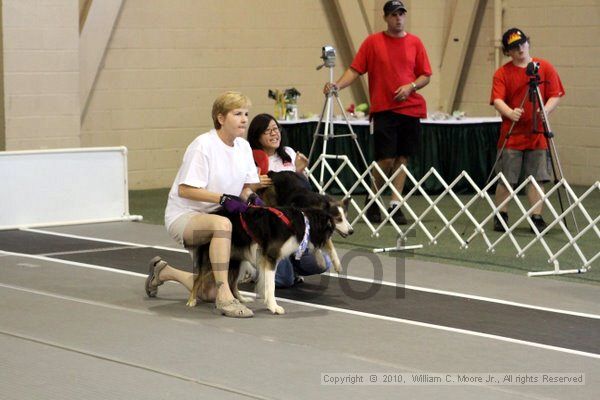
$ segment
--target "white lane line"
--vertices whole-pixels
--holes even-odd
[[[411,290],[419,291],[456,297],[482,301],[542,311],[595,319],[600,319],[600,315],[596,314],[578,312],[574,311],[554,308],[539,306],[494,298],[463,293],[416,286],[401,284],[393,282],[376,280],[348,275],[340,275],[330,271],[329,276],[336,277],[373,284],[377,284],[395,287],[405,288]],[[188,250],[167,247],[142,245],[137,243],[116,241],[68,234],[64,234],[36,229],[23,229],[21,230],[45,234],[74,238],[78,239],[120,244],[137,247],[149,247],[163,250],[188,253]]]
[[[399,323],[466,335],[485,338],[549,350],[585,357],[600,359],[600,354],[586,352],[555,346],[548,345],[501,336],[474,331],[456,328],[393,317],[384,316],[375,314],[323,305],[281,298],[276,299],[281,302],[294,304],[367,318]],[[128,275],[146,278],[147,274],[142,274],[89,264],[79,263],[57,259],[47,258],[42,256],[20,255],[24,257],[28,257],[77,266],[111,272],[122,273]],[[8,285],[0,284],[0,287],[4,287],[16,290],[30,291],[37,294],[44,294],[44,292]],[[89,302],[88,304],[96,303],[99,306],[104,306],[105,303],[95,302]],[[128,308],[122,308],[122,310],[136,312],[132,309]],[[243,292],[245,295],[256,296],[253,293]],[[10,255],[19,255],[17,252]],[[71,298],[77,301],[81,299]],[[87,302],[87,300],[82,300],[82,302]],[[63,297],[67,299],[68,295]]]
[[[122,241],[111,240],[107,239],[83,236],[79,235],[69,234],[43,230],[39,229],[23,228],[22,231],[49,235],[56,236],[65,237],[84,240],[115,244],[119,245],[136,247],[141,248],[151,248],[164,250],[184,253],[188,253],[188,250],[173,247],[159,246],[147,245],[138,243]]]
[[[552,308],[510,301],[488,297],[448,291],[409,285],[391,282],[338,274],[334,272],[328,272],[327,274],[331,276],[345,279],[369,283],[408,289],[412,290],[457,297],[482,301],[506,305],[537,310],[576,316],[595,319],[600,319],[600,315],[596,314],[577,312],[568,310]]]
[[[547,345],[539,343],[527,341],[501,336],[457,328],[449,327],[416,321],[403,319],[395,317],[391,317],[357,311],[322,305],[302,302],[294,300],[277,298],[280,301],[295,304],[309,306],[326,310],[338,312],[358,316],[388,321],[423,327],[450,332],[491,339],[545,349],[576,355],[593,358],[600,359],[600,354],[586,352],[555,346]]]
[[[41,256],[50,257],[64,255],[82,254],[91,253],[96,253],[110,251],[120,250],[127,249],[131,249],[135,247],[129,246],[114,246],[112,247],[108,247],[89,249],[83,250],[69,251],[59,252],[55,252],[39,254]]]

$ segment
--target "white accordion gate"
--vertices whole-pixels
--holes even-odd
[[[598,227],[600,215],[591,216],[583,205],[584,200],[600,193],[600,182],[596,182],[578,197],[566,180],[562,179],[545,193],[531,175],[514,190],[509,189],[510,196],[497,207],[488,192],[499,180],[511,188],[502,173],[495,176],[484,188],[479,188],[465,170],[451,182],[447,183],[435,169],[431,168],[421,179],[417,180],[404,165],[388,178],[374,161],[365,172],[360,173],[345,155],[332,155],[322,154],[309,169],[309,178],[322,194],[334,187],[338,187],[345,197],[349,197],[359,189],[365,189],[371,200],[362,207],[352,198],[350,204],[359,213],[352,221],[353,226],[361,219],[377,238],[384,226],[391,225],[398,235],[397,246],[393,248],[376,249],[375,252],[421,248],[420,244],[407,245],[408,240],[417,228],[428,238],[430,245],[435,245],[442,234],[448,231],[462,249],[468,249],[469,243],[479,236],[483,238],[488,252],[493,253],[501,243],[508,243],[515,248],[517,257],[523,258],[528,250],[537,244],[541,245],[548,257],[548,263],[553,264],[554,269],[540,272],[528,272],[529,276],[578,273],[585,273],[600,256],[600,231]],[[500,218],[505,230],[496,240],[492,241],[486,232],[485,225],[490,226],[494,217],[504,205],[511,201],[515,202],[520,214],[514,222],[508,225]],[[395,222],[387,210],[381,198],[382,194],[389,189],[400,198],[400,205],[414,221],[403,230]],[[543,231],[539,232],[530,218],[532,211],[542,202],[553,218]],[[540,201],[529,207],[524,204],[516,194],[531,183],[541,196]],[[513,233],[523,221],[527,221],[534,234],[527,244],[522,247]],[[391,183],[400,172],[405,172],[408,180],[415,186],[403,197]],[[559,249],[552,250],[545,237],[554,228],[560,228],[566,239]],[[576,267],[572,269],[560,269],[559,258],[569,249],[573,249],[578,258]],[[570,205],[562,211],[557,209],[549,199],[561,189],[565,191],[570,199]],[[577,242],[586,234],[596,235],[599,244],[586,255]],[[459,182],[467,181],[474,193],[467,202],[463,202],[453,190]],[[428,195],[422,185],[429,179],[437,179],[444,189],[435,199]],[[365,210],[372,204],[377,204],[384,218],[380,224],[375,225],[365,217]],[[365,178],[374,172],[380,174],[384,179],[385,184],[374,193]],[[449,197],[460,210],[450,216],[445,216],[438,203]],[[584,223],[579,219],[581,229],[574,236],[565,223],[576,212],[584,219]],[[425,210],[417,214],[411,205],[410,198],[417,193],[422,195],[427,205]],[[424,223],[424,218],[434,212],[444,226],[436,232]],[[356,180],[348,189],[338,177],[342,171],[350,171]],[[473,211],[482,200],[491,210],[483,218],[475,216]],[[321,185],[313,172],[323,168],[332,176]],[[464,218],[471,224],[472,233],[465,239],[456,229],[466,229]],[[334,168],[329,164],[333,160],[340,164]],[[462,222],[458,222],[462,216]]]

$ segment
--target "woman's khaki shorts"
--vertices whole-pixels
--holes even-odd
[[[203,214],[195,211],[191,211],[182,215],[175,220],[167,229],[170,236],[178,243],[184,247],[184,240],[183,238],[185,229],[190,220],[194,217],[198,215],[202,215]]]

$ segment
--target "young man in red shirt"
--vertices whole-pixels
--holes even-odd
[[[512,187],[516,186],[522,171],[527,176],[532,175],[538,183],[542,184],[551,180],[550,161],[547,155],[548,144],[544,132],[541,114],[536,115],[537,126],[533,127],[533,118],[534,112],[532,103],[528,96],[530,80],[532,76],[527,74],[527,68],[530,63],[538,63],[539,89],[547,115],[551,114],[556,108],[565,92],[558,74],[554,68],[548,61],[530,56],[530,40],[520,29],[512,28],[503,33],[502,42],[504,54],[510,56],[511,60],[498,69],[494,74],[492,92],[490,102],[501,115],[502,119],[501,131],[498,143],[498,149],[502,148],[506,139],[506,146],[497,164],[496,173],[502,172]],[[533,210],[531,218],[539,232],[547,226],[542,217],[542,203]],[[510,196],[504,184],[499,183],[496,189],[495,201],[498,206]],[[531,207],[540,200],[541,196],[530,183],[527,189],[527,196]],[[501,223],[496,216],[494,222],[494,231],[505,231]],[[507,203],[500,211],[500,216],[508,223]],[[508,139],[505,138],[514,122],[514,127]],[[538,104],[535,113],[540,113]]]
[[[387,26],[387,30],[369,36],[362,44],[351,65],[335,83],[326,83],[324,90],[325,95],[333,88],[340,90],[350,85],[362,74],[368,73],[371,118],[374,131],[374,158],[388,177],[403,164],[407,164],[410,157],[418,153],[421,133],[420,119],[427,116],[425,98],[416,92],[428,84],[432,73],[430,63],[425,49],[420,39],[404,30],[407,10],[401,1],[393,0],[385,3],[383,10]],[[367,211],[367,217],[373,222],[381,222],[379,208],[371,206]],[[393,181],[394,187],[402,194],[406,175],[401,172]],[[397,224],[406,224],[407,220],[400,209],[392,216]],[[399,205],[399,198],[393,194],[388,213]],[[382,178],[375,173],[376,187],[382,187]]]

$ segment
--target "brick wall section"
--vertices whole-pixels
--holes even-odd
[[[169,1],[128,0],[122,10],[82,126],[82,144],[88,146],[123,144],[129,148],[129,181],[132,188],[166,187],[170,185],[180,164],[184,150],[195,136],[212,128],[210,114],[213,100],[221,92],[232,89],[242,91],[253,100],[252,115],[261,112],[273,113],[273,101],[267,97],[268,90],[295,87],[302,93],[299,106],[301,113],[320,113],[323,106],[322,86],[329,78],[326,68],[316,72],[315,67],[320,64],[321,46],[332,43],[338,50],[338,65],[335,71],[336,78],[350,62],[352,56],[344,53],[343,34],[332,29],[340,24],[333,3],[317,0],[253,0],[250,7],[247,1]],[[342,101],[348,105],[353,93],[349,90],[342,93]]]
[[[3,5],[4,85],[5,127],[6,150],[80,147],[80,113],[78,87],[78,3],[67,0],[4,0]]]

